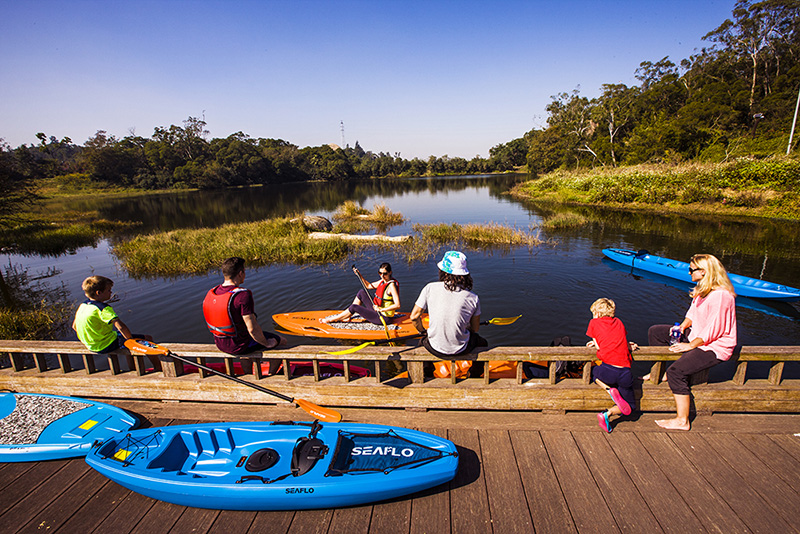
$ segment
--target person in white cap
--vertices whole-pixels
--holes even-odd
[[[440,358],[455,356],[467,353],[479,346],[488,346],[487,341],[478,335],[481,311],[479,297],[471,291],[474,283],[468,271],[466,255],[458,251],[448,251],[438,264],[440,281],[427,284],[422,290],[412,310],[410,319],[419,332],[428,334],[423,339],[423,344],[429,352]],[[426,332],[420,316],[427,309],[429,316],[429,326]]]

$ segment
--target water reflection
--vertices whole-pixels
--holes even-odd
[[[101,217],[110,220],[143,223],[136,231],[171,230],[181,228],[215,227],[225,224],[307,213],[331,212],[349,199],[362,204],[369,198],[379,197],[389,199],[414,193],[434,194],[487,188],[491,196],[499,196],[514,184],[524,179],[526,175],[504,175],[419,179],[388,179],[361,181],[302,183],[209,191],[168,193],[111,199],[84,199],[54,202],[52,208],[74,211],[98,211]]]
[[[553,244],[535,248],[520,247],[502,251],[467,251],[484,318],[524,315],[512,326],[485,326],[480,331],[494,345],[546,345],[556,336],[570,335],[574,343],[585,343],[590,304],[598,297],[612,297],[632,339],[645,345],[648,326],[681,320],[689,305],[688,290],[634,276],[603,262],[602,248],[647,249],[662,256],[686,260],[696,252],[710,252],[720,257],[731,272],[800,287],[800,225],[795,223],[682,215],[662,215],[585,207],[568,207],[518,201],[504,193],[523,176],[388,180],[353,183],[292,184],[280,187],[169,194],[99,202],[93,200],[73,201],[70,209],[100,209],[104,217],[114,220],[142,220],[148,230],[215,225],[300,212],[326,215],[346,200],[353,200],[369,208],[379,202],[410,219],[390,232],[411,234],[411,224],[498,222],[525,228],[561,211],[574,211],[589,219],[589,224],[578,228],[542,232]],[[132,279],[116,264],[105,241],[57,259],[13,256],[11,260],[33,269],[45,269],[56,263],[63,283],[69,288],[76,306],[81,296],[79,283],[89,274],[102,274],[115,279],[115,291],[124,298],[114,307],[131,327],[164,342],[210,343],[200,307],[204,293],[222,279],[218,273],[174,279]],[[249,270],[246,286],[254,292],[258,316],[267,327],[271,314],[308,309],[339,309],[350,302],[358,284],[350,269],[335,265],[313,266],[274,265]],[[800,345],[800,323],[796,305],[776,307],[755,301],[737,308],[741,344],[754,345]],[[387,251],[367,251],[352,260],[366,273],[384,261],[392,262],[395,276],[400,280],[403,310],[410,310],[422,286],[436,278],[436,261],[443,250],[436,251],[437,257],[411,265]],[[325,340],[307,339],[303,342],[329,343]]]

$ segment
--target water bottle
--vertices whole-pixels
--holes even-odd
[[[681,334],[680,323],[676,322],[670,329],[670,337],[669,341],[670,345],[673,345],[680,342]]]

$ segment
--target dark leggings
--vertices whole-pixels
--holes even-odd
[[[357,294],[358,300],[363,304],[352,304],[348,307],[348,311],[352,314],[357,314],[366,320],[373,324],[379,325],[383,325],[380,314],[373,309],[373,302],[371,298],[363,288]],[[392,322],[393,318],[384,316],[383,319],[387,325]]]
[[[456,354],[450,355],[442,353],[433,348],[430,344],[427,336],[422,338],[422,345],[433,355],[441,359],[451,360],[458,356],[468,354],[478,347],[488,347],[488,341],[475,332],[470,331],[470,337],[465,347]],[[485,362],[479,361],[473,361],[470,370],[470,377],[478,377],[484,370]]]
[[[666,373],[669,386],[674,395],[689,395],[691,391],[689,383],[692,375],[701,371],[709,369],[721,362],[713,351],[696,348],[681,354],[680,358],[669,366]],[[669,331],[672,325],[653,325],[648,332],[648,341],[651,346],[669,346]],[[690,329],[686,329],[681,338],[681,342],[688,342],[687,335]]]

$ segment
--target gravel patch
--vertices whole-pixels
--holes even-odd
[[[62,417],[78,411],[92,405],[84,402],[32,395],[24,395],[16,394],[16,406],[14,411],[0,421],[0,444],[7,445],[36,443],[41,433],[48,425]]]

